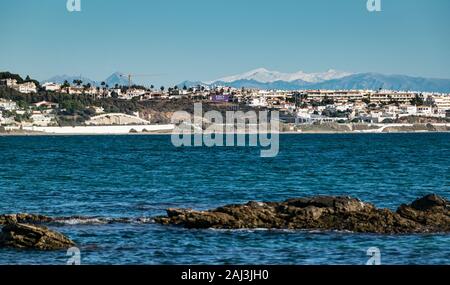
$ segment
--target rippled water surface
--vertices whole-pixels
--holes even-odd
[[[0,137],[0,213],[30,212],[54,216],[69,216],[74,215],[112,217],[148,217],[164,214],[167,207],[189,207],[197,209],[206,209],[229,203],[243,203],[250,200],[279,201],[288,198],[315,195],[350,195],[383,207],[394,209],[401,203],[408,203],[420,196],[430,193],[436,193],[450,198],[450,134],[421,133],[413,134],[281,135],[279,156],[272,158],[260,158],[260,149],[251,147],[173,148],[169,136],[76,136]],[[81,224],[74,223],[53,227],[77,241],[81,250],[82,263],[91,264],[363,264],[367,261],[366,250],[374,246],[381,250],[382,264],[450,264],[450,234],[422,235],[374,235],[332,232],[278,231],[257,230],[251,231],[193,230],[139,223],[97,225]],[[0,264],[64,264],[67,259],[64,251],[48,252],[8,249],[0,249]]]

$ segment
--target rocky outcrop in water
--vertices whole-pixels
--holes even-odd
[[[155,222],[166,225],[178,225],[188,228],[251,229],[259,228],[274,229],[304,229],[348,231],[366,233],[384,233],[388,234],[405,233],[450,232],[450,203],[443,198],[436,195],[429,195],[415,201],[409,205],[401,205],[396,212],[386,209],[378,209],[374,205],[349,197],[320,196],[309,198],[300,198],[287,200],[283,202],[250,202],[244,205],[230,205],[207,211],[197,211],[189,209],[167,209],[167,216],[155,218]]]
[[[203,229],[207,228],[228,229],[254,229],[258,228],[277,229],[322,230],[326,231],[333,230],[366,233],[396,234],[407,233],[430,233],[445,232],[450,233],[450,202],[439,196],[432,194],[416,200],[407,205],[403,204],[394,212],[388,209],[380,209],[371,204],[349,197],[319,196],[307,198],[290,199],[283,202],[252,202],[242,205],[229,205],[206,211],[197,211],[190,209],[167,209],[167,216],[152,218],[111,218],[74,216],[70,217],[50,217],[32,214],[18,214],[0,215],[0,225],[3,225],[0,234],[0,247],[9,247],[48,250],[62,249],[72,247],[75,243],[60,233],[49,229],[41,224],[97,224],[120,223],[147,223],[154,222],[165,225],[176,225],[188,228]]]
[[[51,250],[64,249],[69,248],[75,245],[75,243],[60,233],[51,230],[45,227],[27,224],[15,223],[9,223],[2,227],[0,234],[0,247],[10,247],[26,249]]]
[[[43,215],[39,215],[24,213],[21,213],[17,214],[8,214],[0,215],[0,225],[18,223],[28,223],[32,224],[45,223],[51,222],[53,219],[49,217]]]
[[[401,205],[397,210],[396,214],[400,215],[401,217],[415,222],[423,227],[427,232],[450,232],[450,202],[444,198],[433,194],[434,195],[429,195],[415,201],[409,205]]]
[[[0,215],[0,247],[6,247],[25,248],[43,250],[53,250],[72,247],[74,244],[70,239],[59,233],[49,229],[42,225],[86,224],[97,225],[116,223],[134,223],[141,224],[153,222],[153,219],[144,217],[138,218],[120,218],[98,217],[75,216],[65,217],[50,217],[42,215],[23,213],[17,214],[6,214]]]

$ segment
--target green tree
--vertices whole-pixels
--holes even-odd
[[[411,105],[414,105],[419,106],[424,105],[424,101],[423,97],[417,94],[416,93],[415,98],[414,98],[410,101]]]
[[[63,84],[62,83],[61,88],[64,88],[62,89],[70,87],[70,85],[68,81],[66,79]]]

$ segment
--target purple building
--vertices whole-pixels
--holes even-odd
[[[229,102],[230,96],[231,95],[212,95],[211,97],[211,101],[218,102]]]

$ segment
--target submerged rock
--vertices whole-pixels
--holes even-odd
[[[50,250],[64,249],[69,248],[75,245],[73,241],[60,233],[51,230],[46,227],[26,224],[14,223],[9,223],[3,227],[0,233],[0,247],[10,247],[27,249]]]
[[[252,202],[242,205],[229,205],[206,211],[197,211],[189,209],[167,209],[167,216],[155,218],[155,222],[167,225],[178,225],[188,228],[212,228],[229,229],[256,228],[279,229],[304,229],[337,230],[368,233],[412,233],[435,232],[450,232],[450,209],[449,202],[443,198],[436,195],[429,195],[415,201],[409,205],[401,205],[396,213],[386,209],[378,209],[374,205],[349,197],[319,196],[308,198],[289,199],[283,202]]]

